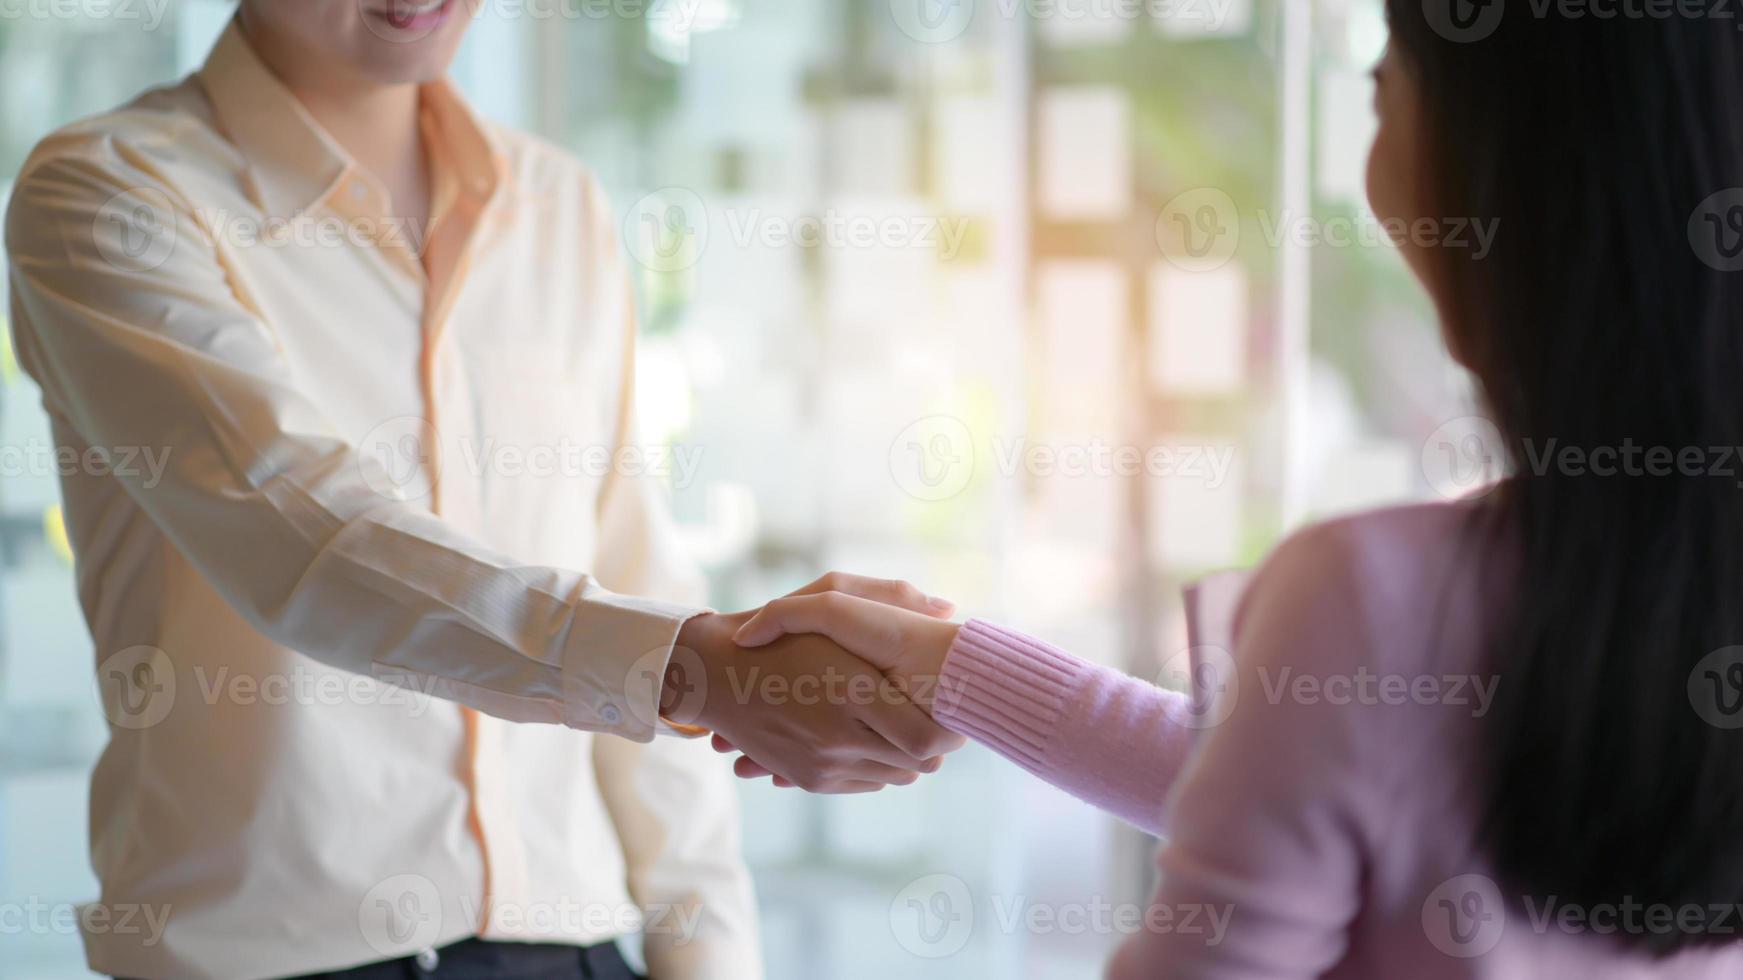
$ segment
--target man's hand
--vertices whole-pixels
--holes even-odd
[[[673,722],[698,724],[714,731],[717,748],[744,752],[734,769],[742,776],[774,775],[778,783],[822,793],[869,792],[887,785],[904,785],[939,767],[942,755],[963,745],[963,739],[937,726],[882,671],[821,636],[792,636],[750,651],[732,639],[754,613],[696,616],[682,627],[667,675],[661,708]],[[835,575],[826,577],[793,596],[836,594],[845,588],[867,603],[900,602],[920,618],[949,614],[950,604],[928,598],[904,583]]]

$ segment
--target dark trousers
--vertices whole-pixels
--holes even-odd
[[[589,947],[493,942],[471,938],[437,950],[434,958],[405,957],[332,973],[310,975],[294,980],[643,980],[632,971],[614,944],[608,942]]]
[[[613,943],[608,942],[589,947],[493,942],[473,938],[439,949],[433,970],[413,956],[338,972],[311,976],[302,980],[638,980]]]

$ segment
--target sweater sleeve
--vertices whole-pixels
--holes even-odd
[[[962,627],[941,672],[934,718],[948,729],[978,740],[1041,779],[1152,834],[1162,834],[1163,802],[1191,751],[1195,729],[1187,696],[1085,661],[1026,635],[973,619]]]

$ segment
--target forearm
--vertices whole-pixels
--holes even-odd
[[[978,740],[1036,776],[1151,833],[1161,834],[1163,803],[1192,749],[1195,733],[1185,696],[1085,661],[1035,639],[973,619],[962,627],[946,658],[937,687],[933,717],[946,728]]]

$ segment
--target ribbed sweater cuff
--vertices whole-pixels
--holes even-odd
[[[1086,668],[1078,661],[1037,640],[977,619],[964,623],[946,657],[940,677],[933,718],[945,728],[983,743],[1035,773],[1048,771],[1049,748],[1059,717]]]

